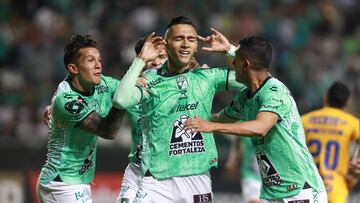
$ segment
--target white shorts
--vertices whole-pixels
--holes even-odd
[[[140,203],[213,203],[213,198],[210,175],[208,172],[200,175],[187,176],[183,177],[175,177],[164,180],[158,180],[151,176],[146,176],[142,179],[139,190],[137,194],[136,200],[133,202]]]
[[[45,185],[38,182],[37,185],[37,195],[40,203],[92,203],[92,199],[90,185],[86,184],[77,184],[71,185],[61,182],[54,181],[50,181],[50,183]]]
[[[317,192],[312,188],[306,188],[308,189],[303,189],[299,194],[288,198],[278,199],[274,199],[270,200],[266,199],[261,199],[261,203],[306,203],[328,203],[327,199],[327,195],[326,191],[318,192]]]
[[[261,182],[250,178],[246,178],[241,180],[241,185],[243,198],[244,202],[250,202],[256,200],[260,200],[260,196]]]
[[[125,170],[124,176],[122,181],[120,193],[116,201],[118,203],[132,203],[134,200],[140,184],[140,182],[142,178],[142,173],[141,168],[134,165],[130,163]]]

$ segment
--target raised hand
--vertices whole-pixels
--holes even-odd
[[[202,50],[212,52],[227,52],[230,50],[231,46],[230,42],[229,42],[225,36],[213,28],[210,28],[213,33],[209,36],[205,37],[202,37],[198,35],[198,39],[210,45],[210,47],[202,47]]]
[[[145,63],[154,59],[158,56],[165,47],[166,42],[165,41],[161,36],[156,36],[155,32],[152,32],[146,39],[146,40],[141,51],[138,56],[138,57],[142,59]]]

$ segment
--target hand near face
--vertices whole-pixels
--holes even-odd
[[[142,49],[139,55],[137,56],[140,58],[146,63],[153,60],[162,52],[165,47],[165,40],[160,36],[156,36],[154,32],[147,37]]]
[[[210,45],[210,47],[202,47],[202,50],[212,52],[227,52],[230,50],[231,46],[230,42],[229,42],[225,36],[216,30],[212,28],[210,28],[213,33],[209,36],[205,37],[202,37],[198,35],[198,39]]]
[[[203,119],[198,116],[195,116],[195,118],[188,119],[185,123],[185,130],[191,130],[193,132],[212,132],[213,128],[212,127],[212,123],[208,121],[203,120]]]

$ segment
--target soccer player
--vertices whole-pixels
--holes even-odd
[[[255,154],[254,146],[252,146],[251,139],[246,137],[240,137],[233,140],[229,155],[228,160],[225,165],[225,169],[232,175],[230,176],[239,177],[234,173],[239,173],[239,160],[241,160],[240,165],[240,175],[242,194],[244,202],[249,203],[260,203],[260,197],[261,181],[260,174]]]
[[[142,177],[141,167],[140,169],[141,163],[142,141],[143,141],[142,136],[141,124],[142,114],[141,105],[136,105],[127,109],[126,108],[127,115],[130,123],[131,131],[131,136],[132,140],[129,157],[130,162],[125,170],[124,176],[122,180],[121,188],[120,193],[117,199],[117,203],[132,203],[134,200],[139,187]],[[167,60],[167,56],[164,48],[160,53],[154,60],[148,61],[145,65],[145,71],[155,71],[160,68],[163,63]],[[143,47],[146,40],[147,39],[143,38],[136,43],[135,48],[135,52],[138,57]]]
[[[302,116],[302,121],[305,131],[307,144],[322,177],[326,187],[329,203],[346,203],[349,192],[347,180],[348,168],[350,157],[350,147],[353,141],[359,141],[360,137],[360,132],[359,119],[352,115],[344,111],[344,110],[348,103],[350,95],[350,90],[346,85],[340,82],[334,82],[327,91],[327,94],[324,98],[324,107],[320,109],[310,112]]]
[[[61,83],[52,101],[52,109],[49,136],[47,160],[40,173],[37,188],[38,197],[40,202],[62,202],[66,203],[79,202],[92,202],[90,187],[88,183],[92,181],[94,177],[96,159],[96,144],[98,136],[108,139],[113,139],[120,126],[124,114],[124,110],[112,108],[112,98],[119,82],[113,78],[107,77],[102,75],[101,57],[96,45],[95,41],[91,39],[89,35],[75,35],[70,40],[65,47],[64,59],[64,63],[69,75],[65,81]],[[152,52],[158,55],[157,51],[144,48],[144,54],[150,57]]]
[[[268,41],[260,37],[250,37],[240,40],[234,63],[237,81],[245,84],[248,87],[240,91],[230,104],[222,111],[218,115],[215,122],[206,121],[199,117],[187,120],[185,130],[191,130],[191,133],[208,132],[216,132],[250,137],[255,150],[262,179],[262,186],[260,194],[261,202],[319,202],[323,203],[327,202],[326,191],[323,183],[312,158],[306,146],[304,132],[295,102],[286,86],[278,80],[272,77],[269,73],[269,68],[272,58],[272,47]],[[217,38],[207,36],[206,40],[212,42]],[[215,33],[215,35],[220,35],[220,33]]]
[[[239,84],[235,82],[235,76],[227,68],[190,69],[191,60],[198,48],[197,33],[195,27],[187,17],[178,17],[173,19],[167,27],[165,38],[168,61],[156,73],[150,72],[145,75],[147,80],[147,89],[136,88],[135,83],[144,63],[140,56],[135,59],[132,66],[123,78],[115,94],[113,101],[115,107],[125,109],[133,105],[140,104],[144,112],[143,123],[144,147],[142,155],[142,168],[144,176],[141,183],[136,202],[190,202],[212,202],[212,196],[211,181],[209,172],[210,168],[217,166],[217,152],[215,143],[211,133],[193,133],[184,130],[184,121],[198,114],[208,118],[211,114],[212,101],[216,91],[231,88],[238,88]]]

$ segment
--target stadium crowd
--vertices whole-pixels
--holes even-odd
[[[86,1],[56,0],[47,1],[35,0],[22,1],[18,0],[5,0],[0,2],[0,137],[1,143],[8,143],[15,140],[31,148],[43,148],[47,143],[48,129],[42,122],[41,116],[45,106],[49,104],[57,84],[66,77],[62,59],[64,42],[74,33],[90,34],[95,37],[102,53],[102,61],[105,74],[120,78],[124,75],[135,54],[133,48],[137,40],[145,34],[154,31],[162,35],[166,24],[172,17],[179,15],[190,16],[195,22],[201,35],[208,35],[210,26],[216,28],[231,39],[238,39],[251,35],[260,35],[271,41],[276,51],[272,72],[289,87],[299,107],[300,113],[304,113],[321,106],[323,94],[334,80],[341,80],[350,86],[353,95],[350,110],[355,115],[360,115],[360,19],[360,2],[356,0],[273,0],[269,1],[221,0],[203,2],[196,0],[182,1],[166,0],[122,1],[109,0],[105,1],[96,0]],[[222,55],[212,55],[206,58],[206,62],[212,66],[224,66]],[[214,105],[223,106],[232,98],[217,98]],[[201,65],[207,55],[201,52],[197,54],[197,59]]]

